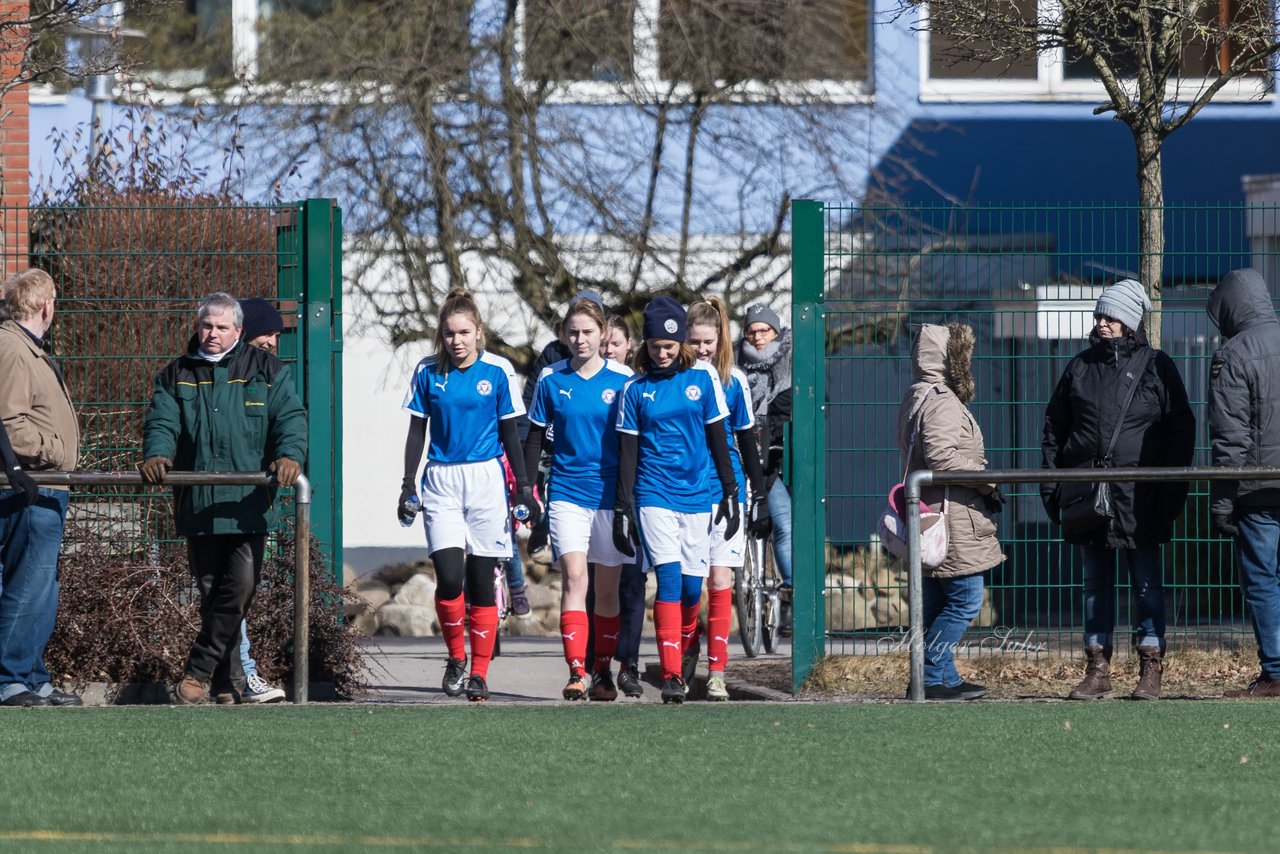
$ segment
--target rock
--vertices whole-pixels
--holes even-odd
[[[350,591],[361,600],[360,605],[370,610],[376,610],[391,600],[392,593],[389,586],[380,581],[372,579],[366,579],[357,582]]]
[[[417,561],[413,563],[404,563],[388,565],[375,570],[368,578],[379,581],[391,587],[403,583],[416,574],[427,572],[434,578],[434,570],[429,561]]]
[[[537,610],[555,607],[557,611],[560,600],[560,592],[545,584],[528,584],[526,593],[532,609]]]
[[[378,621],[378,633],[388,635],[422,637],[436,636],[438,629],[437,620],[434,608],[418,605],[393,603],[385,605],[376,612]]]
[[[844,631],[864,629],[875,625],[873,614],[873,606],[874,598],[866,588],[845,587],[838,589],[828,589],[826,599],[826,627],[828,631]]]
[[[408,579],[400,588],[394,598],[396,604],[416,605],[431,608],[434,614],[435,593],[437,586],[435,580],[424,574],[416,574]]]
[[[357,633],[367,636],[372,636],[378,633],[379,625],[378,611],[368,610],[348,615],[347,624]]]

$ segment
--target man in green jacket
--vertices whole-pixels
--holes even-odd
[[[158,376],[144,426],[142,477],[149,483],[163,483],[168,470],[242,472],[270,470],[279,486],[291,486],[299,475],[307,450],[306,411],[294,390],[286,366],[274,356],[241,341],[244,321],[240,304],[229,294],[218,292],[205,297],[198,310],[195,335],[184,354],[172,361]],[[190,651],[183,679],[173,688],[176,703],[188,705],[203,703],[211,688],[219,703],[235,703],[246,686],[239,654],[239,631],[260,576],[267,533],[276,526],[275,488],[243,486],[196,486],[174,488],[176,529],[188,540],[189,563],[201,592],[201,628]]]

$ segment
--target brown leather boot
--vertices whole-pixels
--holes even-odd
[[[1161,687],[1161,678],[1163,667],[1161,650],[1157,647],[1139,646],[1138,650],[1140,657],[1140,679],[1129,698],[1139,700],[1154,700],[1159,698]]]
[[[1068,699],[1087,700],[1110,698],[1115,694],[1110,679],[1110,661],[1112,650],[1099,645],[1092,645],[1084,647],[1087,660],[1085,678],[1068,694]]]
[[[199,705],[206,701],[208,692],[209,682],[201,680],[186,673],[181,681],[174,686],[173,693],[176,705]]]

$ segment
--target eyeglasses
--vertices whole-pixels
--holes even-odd
[[[1102,321],[1113,324],[1119,324],[1123,325],[1122,321],[1103,314],[1095,314],[1095,322]]]

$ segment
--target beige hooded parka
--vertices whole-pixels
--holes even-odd
[[[987,467],[982,432],[966,405],[975,392],[970,364],[975,340],[972,328],[957,323],[951,326],[923,325],[913,345],[913,381],[898,408],[897,438],[900,455],[908,470],[979,471]],[[984,485],[976,489],[965,486],[947,487],[948,555],[942,566],[923,570],[932,577],[959,577],[988,570],[1005,560],[997,536],[996,525],[987,504],[994,485]],[[943,487],[925,487],[922,498],[933,509],[941,508],[944,491]],[[920,426],[912,448],[912,431],[918,417]]]

